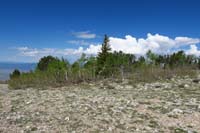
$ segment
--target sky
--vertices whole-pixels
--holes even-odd
[[[113,51],[117,51],[121,50],[126,53],[130,53],[138,55],[143,55],[149,50],[159,54],[166,54],[178,51],[179,50],[184,50],[186,54],[192,54],[200,57],[200,0],[0,0],[0,62],[37,62],[42,56],[50,55],[67,58],[69,61],[73,61],[79,57],[81,53],[85,53],[88,55],[96,55],[100,49],[105,33],[110,37],[110,44]]]

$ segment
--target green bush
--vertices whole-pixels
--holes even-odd
[[[53,62],[60,61],[59,59],[52,56],[46,56],[42,58],[41,58],[38,64],[37,65],[37,69],[41,71],[46,71],[48,69],[48,65]]]
[[[63,85],[66,81],[66,73],[68,69],[67,67],[67,63],[65,61],[52,57],[49,56],[47,57],[42,58],[38,64],[38,68],[34,71],[33,71],[26,73],[18,74],[18,71],[14,71],[12,75],[11,76],[12,78],[10,78],[9,83],[10,88],[17,89],[31,87],[50,87],[59,86]],[[48,62],[43,62],[44,60]],[[45,63],[49,64],[47,65],[47,67]],[[13,78],[14,76],[16,78]],[[51,60],[48,60],[49,59]],[[42,64],[44,65],[41,65]]]
[[[18,69],[15,69],[10,75],[10,79],[17,78],[19,77],[21,73],[20,72]]]

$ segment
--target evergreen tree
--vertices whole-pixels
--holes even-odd
[[[104,40],[102,45],[101,50],[98,54],[97,61],[97,74],[104,74],[102,75],[106,74],[104,73],[106,68],[105,67],[106,61],[108,57],[111,50],[109,43],[109,37],[106,35],[105,34]]]
[[[17,69],[15,69],[12,73],[11,75],[10,73],[10,79],[19,77],[21,74],[19,70]]]
[[[185,51],[178,51],[177,53],[173,53],[170,57],[170,59],[169,63],[170,67],[172,67],[183,66],[186,62],[186,56],[184,52]]]

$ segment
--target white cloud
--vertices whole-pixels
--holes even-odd
[[[90,48],[85,49],[84,52],[85,53],[91,55],[95,55],[100,51],[101,47],[101,45],[94,45],[92,44],[88,47]]]
[[[91,42],[88,42],[84,40],[69,40],[71,41],[67,41],[67,43],[76,45],[80,45],[87,46],[91,44]]]
[[[151,50],[156,53],[161,54],[166,54],[178,51],[179,50],[184,50],[185,45],[186,46],[191,48],[185,50],[186,54],[191,54],[195,55],[200,56],[200,50],[198,50],[197,44],[200,43],[200,40],[195,38],[183,37],[169,38],[169,37],[157,34],[153,35],[149,33],[146,38],[138,38],[138,39],[130,35],[125,36],[125,38],[122,38],[110,37],[110,44],[113,51],[122,51],[126,53],[129,53],[139,55],[144,55],[149,50]],[[101,44],[89,44],[87,48],[80,47],[76,49],[77,48],[68,48],[64,49],[52,48],[48,48],[38,49],[36,48],[20,47],[16,49],[20,52],[21,57],[22,56],[33,57],[38,60],[42,57],[47,55],[51,55],[61,57],[61,56],[68,57],[75,59],[75,57],[79,58],[82,53],[85,53],[89,55],[95,55],[99,52],[101,48]]]
[[[193,55],[200,56],[200,50],[197,49],[199,48],[195,45],[191,45],[189,50],[186,50],[186,54],[191,55]]]
[[[48,48],[39,49],[35,48],[23,47],[18,47],[20,48],[16,48],[19,52],[20,50],[20,54],[23,56],[27,56],[34,57],[38,55],[44,55],[49,54],[47,55],[52,54],[54,53],[54,49]]]
[[[134,54],[143,55],[149,50],[151,50],[156,53],[161,54],[165,54],[170,53],[173,51],[175,51],[182,48],[184,46],[189,46],[197,44],[200,42],[200,40],[195,38],[181,37],[176,37],[175,39],[169,38],[169,37],[157,34],[153,35],[149,33],[148,35],[147,33],[147,38],[140,38],[138,39],[134,37],[129,35],[125,36],[125,38],[120,38],[110,37],[110,42],[112,50],[120,51],[120,50],[126,53],[130,53]]]
[[[70,48],[63,49],[53,48],[44,48],[40,49],[36,48],[28,48],[28,47],[25,49],[20,48],[22,47],[16,48],[19,52],[20,56],[32,57],[36,57],[38,58],[49,55],[58,56],[58,57],[65,56],[79,56],[83,53],[84,53],[88,55],[96,55],[99,51],[101,47],[101,45],[95,45],[91,44],[88,48],[84,49],[83,47],[80,47],[76,49]]]
[[[176,37],[175,40],[178,44],[186,44],[184,45],[196,44],[200,42],[200,39],[196,39],[185,37]]]
[[[91,31],[84,31],[80,32],[72,32],[72,36],[73,34],[76,38],[87,39],[92,39],[96,38],[96,34],[92,33],[89,32]]]
[[[23,51],[22,52],[23,55],[26,56],[34,57],[35,56],[39,53],[39,51],[35,49],[36,50]]]
[[[17,49],[21,51],[29,50],[28,49],[28,47],[18,47]]]

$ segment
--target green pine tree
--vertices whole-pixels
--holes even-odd
[[[106,61],[108,57],[111,50],[109,43],[109,37],[106,35],[105,34],[104,40],[102,45],[101,50],[98,54],[97,61],[97,74],[102,74],[100,75],[104,74],[102,75],[106,74],[104,73],[106,68],[105,67]]]

